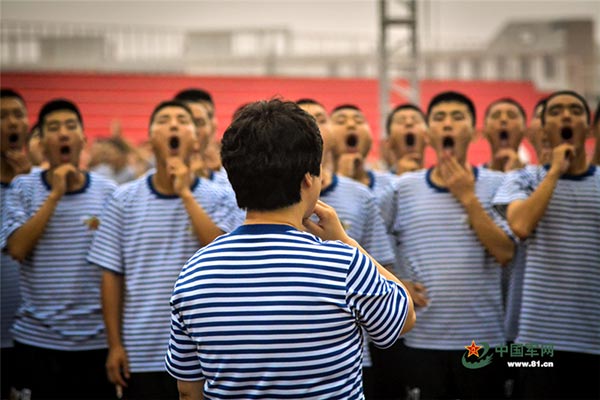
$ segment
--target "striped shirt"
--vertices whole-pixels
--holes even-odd
[[[381,264],[387,266],[395,264],[395,255],[385,228],[372,188],[346,177],[339,177],[333,174],[331,184],[321,192],[320,199],[334,208],[348,235],[358,242],[367,252]],[[363,367],[372,367],[372,363],[368,343],[365,335],[363,346]],[[375,178],[374,174],[370,172],[372,186],[378,181],[377,187],[383,187],[382,180]]]
[[[179,380],[190,381],[205,379],[204,392],[205,399],[243,399],[258,398],[281,399],[362,399],[361,364],[361,326],[365,329],[375,344],[384,348],[392,345],[399,336],[407,315],[407,295],[400,286],[383,278],[370,260],[356,249],[339,242],[323,241],[309,233],[301,232],[289,225],[244,225],[228,235],[222,236],[195,254],[185,266],[178,279],[171,299],[172,309],[171,339],[166,359],[167,371]]]
[[[437,186],[431,180],[432,169],[404,173],[395,183],[392,200],[384,199],[383,204],[388,203],[385,219],[396,239],[403,266],[409,280],[423,283],[427,291],[429,305],[417,309],[417,325],[405,336],[405,344],[410,347],[441,350],[461,350],[473,340],[496,345],[504,342],[503,325],[503,311],[501,289],[501,267],[485,249],[478,239],[474,230],[470,228],[466,211],[448,190]],[[491,203],[494,194],[504,178],[504,173],[474,168],[475,184],[475,194],[486,211],[506,232],[510,232],[508,226],[493,210]]]
[[[584,174],[577,176],[564,175],[558,180],[545,213],[538,223],[535,230],[527,239],[527,251],[520,320],[517,342],[553,344],[555,349],[559,350],[595,354],[600,354],[600,256],[600,170],[595,166],[591,166]],[[500,208],[514,201],[528,198],[547,175],[547,166],[532,166],[510,173],[493,201]]]
[[[13,347],[12,335],[10,329],[14,321],[15,315],[20,302],[19,275],[19,264],[13,259],[8,254],[5,250],[6,244],[6,239],[3,234],[0,234],[1,263],[0,266],[1,275],[0,279],[1,287],[0,299],[1,319],[0,321],[1,325],[0,335],[2,348],[6,348]],[[2,218],[3,222],[6,218],[6,201],[7,191],[10,190],[10,184],[4,183],[0,183],[0,199]]]
[[[386,232],[382,217],[375,198],[367,186],[346,177],[333,175],[331,184],[320,192],[320,199],[335,209],[341,222],[349,236],[355,240],[374,258],[382,265],[392,265],[394,261],[394,254]]]
[[[168,343],[170,318],[169,299],[176,279],[184,264],[199,249],[199,243],[193,231],[189,216],[180,198],[176,195],[168,196],[159,194],[154,188],[151,174],[120,187],[114,194],[103,215],[103,223],[97,233],[88,256],[89,261],[105,269],[124,275],[124,288],[122,330],[122,340],[128,355],[131,372],[149,372],[164,371],[164,351]],[[192,192],[197,201],[212,220],[222,231],[229,232],[243,222],[244,214],[237,206],[232,192],[205,179],[197,178],[192,186]]]
[[[80,189],[62,196],[35,247],[22,264],[20,277],[22,300],[13,329],[14,339],[19,342],[33,346],[57,350],[73,351],[107,348],[100,302],[101,273],[85,260],[95,231],[100,223],[99,217],[105,204],[116,187],[115,183],[93,173],[86,173],[84,186]],[[7,214],[3,229],[6,239],[31,218],[40,208],[50,194],[51,188],[46,181],[46,171],[37,171],[14,179],[7,197]]]
[[[367,173],[369,177],[370,182],[368,186],[372,191],[376,198],[379,198],[386,191],[387,187],[391,185],[398,177],[398,176],[390,172],[384,171],[380,171],[368,170]]]

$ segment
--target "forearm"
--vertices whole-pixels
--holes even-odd
[[[203,391],[204,380],[191,382],[178,380],[177,384],[179,392],[179,400],[204,400]]]
[[[102,280],[102,308],[109,348],[118,347],[122,346],[121,333],[121,320],[123,300],[123,276],[117,274],[109,271],[103,271]]]
[[[182,195],[181,198],[192,223],[194,232],[201,246],[204,246],[210,243],[216,238],[224,233],[212,220],[200,205],[196,201],[191,192]]]
[[[524,239],[528,237],[535,228],[545,212],[552,197],[553,192],[560,175],[550,170],[548,174],[532,194],[527,199],[514,201],[508,205],[507,212],[507,220],[512,230],[519,238]]]
[[[470,226],[475,232],[479,240],[490,254],[503,266],[507,264],[511,261],[514,254],[514,243],[510,238],[492,219],[485,210],[479,201],[476,196],[471,196],[463,205],[468,215]]]
[[[32,252],[43,233],[49,221],[53,214],[60,199],[60,197],[51,192],[40,208],[28,221],[10,235],[7,241],[8,252],[12,257],[21,262]]]

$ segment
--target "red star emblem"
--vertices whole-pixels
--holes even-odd
[[[483,347],[481,346],[477,346],[473,339],[471,345],[467,346],[464,346],[469,352],[467,356],[468,357],[470,357],[472,355],[479,357],[478,351]]]

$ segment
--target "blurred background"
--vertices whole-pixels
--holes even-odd
[[[600,98],[600,0],[531,1],[503,0],[368,0],[124,1],[49,1],[1,0],[1,86],[15,89],[24,96],[33,122],[42,104],[54,97],[68,97],[80,105],[89,142],[109,136],[116,125],[133,144],[145,142],[149,116],[155,104],[188,87],[201,87],[214,95],[219,136],[227,126],[235,109],[246,102],[278,96],[292,100],[309,96],[323,103],[328,110],[342,103],[355,103],[364,110],[375,137],[372,161],[378,158],[381,121],[394,105],[409,100],[425,108],[432,96],[441,90],[454,89],[472,97],[478,109],[478,128],[487,105],[497,98],[509,96],[522,103],[530,118],[534,104],[548,92],[569,88],[586,96],[593,110]],[[470,160],[477,164],[490,158],[488,146],[481,138],[471,146]]]

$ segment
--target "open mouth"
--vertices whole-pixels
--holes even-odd
[[[180,141],[178,137],[174,136],[170,138],[169,143],[169,148],[172,150],[176,150],[178,149],[180,145]]]
[[[346,139],[346,142],[347,146],[353,148],[357,146],[358,144],[358,136],[354,134],[350,134]]]
[[[9,143],[17,143],[19,139],[19,135],[15,133],[11,134],[10,134],[8,138],[9,139]]]
[[[64,145],[60,147],[60,154],[63,155],[70,155],[71,150],[69,145]]]
[[[573,138],[573,132],[572,128],[568,127],[563,127],[561,130],[561,136],[563,140],[567,141]]]
[[[509,135],[508,132],[503,130],[503,131],[500,132],[499,136],[500,140],[508,140]]]
[[[444,149],[453,149],[454,145],[454,139],[451,137],[444,137],[443,140],[442,145]]]
[[[405,144],[408,146],[414,146],[415,142],[415,135],[412,133],[407,133],[405,137]]]

